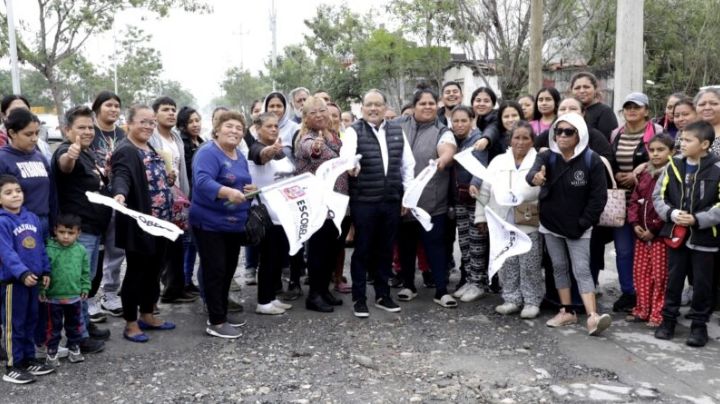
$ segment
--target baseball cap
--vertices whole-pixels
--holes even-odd
[[[648,97],[644,93],[638,92],[634,92],[627,95],[623,104],[623,107],[629,103],[635,104],[639,106],[645,106],[645,107],[649,106],[649,102]]]

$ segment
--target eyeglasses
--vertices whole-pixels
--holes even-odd
[[[572,137],[577,133],[577,129],[571,128],[555,128],[554,130],[554,134],[557,138],[558,136],[565,137]]]
[[[157,126],[157,122],[153,120],[144,120],[136,122],[141,126],[147,127],[151,127],[153,128]]]

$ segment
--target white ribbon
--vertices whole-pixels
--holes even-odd
[[[469,148],[454,155],[453,158],[459,163],[469,172],[474,176],[479,178],[484,181],[489,180],[486,176],[487,170],[477,159],[473,154],[474,148]]]
[[[99,204],[107,206],[136,220],[139,227],[144,231],[154,236],[164,237],[172,241],[174,241],[185,232],[172,223],[128,208],[124,206],[112,198],[96,193],[86,191],[85,195],[91,203]]]
[[[423,227],[426,231],[430,231],[433,227],[431,217],[428,212],[418,206],[418,202],[425,188],[437,171],[437,164],[435,160],[430,160],[429,164],[412,180],[405,191],[402,201],[402,205],[410,210],[413,215]]]

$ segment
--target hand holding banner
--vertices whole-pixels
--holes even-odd
[[[506,259],[510,257],[527,253],[532,247],[532,242],[526,234],[513,225],[503,220],[489,207],[485,207],[485,211],[490,239],[490,245],[488,275],[490,279],[501,269]]]
[[[119,203],[112,198],[96,193],[86,191],[85,195],[91,203],[100,204],[107,206],[136,220],[139,227],[144,231],[154,236],[164,237],[174,242],[178,237],[184,233],[179,227],[172,223],[128,208]]]
[[[426,231],[430,231],[433,227],[431,220],[431,216],[424,210],[417,205],[424,189],[437,171],[437,161],[431,160],[427,167],[424,168],[410,183],[404,194],[402,201],[402,205],[410,210],[413,215],[423,227]]]
[[[275,216],[282,226],[287,236],[290,247],[290,255],[296,254],[302,247],[303,242],[307,241],[312,235],[323,226],[328,211],[323,199],[324,195],[321,181],[311,173],[305,173],[298,176],[292,177],[261,188],[260,197],[269,209],[271,217]]]
[[[335,192],[334,189],[337,178],[341,175],[357,166],[362,156],[358,154],[355,156],[351,156],[334,158],[324,162],[315,170],[315,175],[322,183],[324,195],[324,201],[337,228],[339,233],[342,233],[341,224],[347,210],[349,200],[349,196]]]
[[[470,148],[458,153],[456,153],[453,157],[457,162],[461,164],[464,168],[474,176],[486,181],[491,179],[486,178],[486,174],[487,170],[477,159],[473,154],[474,148]]]

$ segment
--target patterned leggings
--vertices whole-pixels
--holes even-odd
[[[475,217],[475,204],[468,205],[458,204],[456,207],[456,213],[459,245],[461,253],[461,260],[462,266],[467,270],[467,281],[487,290],[488,283],[489,236],[487,232],[480,232],[474,223]]]
[[[638,318],[659,324],[662,320],[662,311],[665,301],[665,296],[668,279],[668,270],[667,247],[661,239],[656,238],[649,243],[644,241],[636,240],[633,268],[633,280],[637,296],[637,302],[632,314]]]
[[[532,242],[532,247],[530,251],[525,254],[508,258],[503,265],[499,272],[499,276],[502,287],[502,296],[505,302],[515,304],[519,306],[526,305],[540,306],[545,292],[545,286],[543,272],[541,267],[542,255],[542,238],[538,231],[528,234]]]

